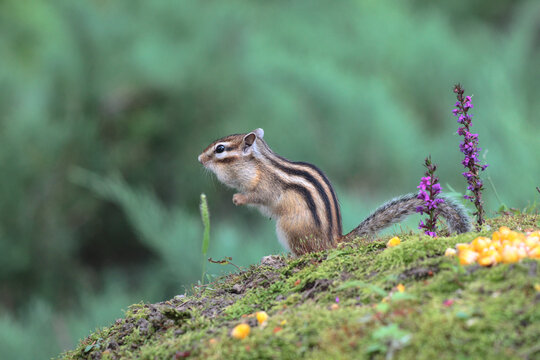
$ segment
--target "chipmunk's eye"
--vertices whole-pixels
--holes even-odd
[[[221,153],[225,150],[225,146],[221,144],[217,146],[215,150],[216,153]]]

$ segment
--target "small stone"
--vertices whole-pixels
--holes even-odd
[[[148,332],[149,323],[146,319],[142,318],[141,320],[140,318],[136,325],[139,329],[140,333],[147,336]]]
[[[267,266],[271,267],[275,269],[282,267],[284,263],[280,256],[274,255],[268,255],[270,256],[266,256],[261,259],[261,264]]]
[[[113,350],[117,349],[119,345],[118,344],[115,340],[110,340],[106,348],[109,349]]]
[[[175,354],[175,359],[180,359],[189,357],[191,355],[190,351],[177,351]]]
[[[164,322],[164,327],[167,328],[174,326],[175,322],[174,320],[170,319],[169,319]]]
[[[122,326],[122,330],[125,332],[129,332],[133,329],[134,325],[130,323],[126,323]]]

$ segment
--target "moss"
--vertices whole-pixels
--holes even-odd
[[[97,331],[85,340],[74,350],[63,355],[65,359],[169,358],[212,359],[317,359],[384,358],[391,357],[424,359],[433,358],[532,358],[540,354],[536,339],[540,331],[540,293],[534,288],[540,281],[538,261],[527,260],[511,265],[499,265],[489,268],[475,266],[463,267],[454,259],[443,257],[445,249],[461,242],[468,242],[480,234],[488,235],[493,228],[503,225],[516,229],[530,229],[539,218],[532,215],[506,216],[490,220],[482,232],[434,239],[412,234],[401,234],[402,244],[386,250],[386,240],[342,244],[339,248],[295,258],[276,257],[274,265],[253,266],[243,272],[227,276],[189,296],[154,305],[136,304],[129,308],[124,319],[107,328]],[[230,336],[231,329],[242,321],[252,326],[250,335],[241,341]],[[260,326],[250,313],[266,310],[270,316],[265,326]],[[405,292],[399,292],[395,286],[400,283],[405,286]]]
[[[507,226],[513,230],[518,231],[524,231],[528,229],[536,228],[540,228],[540,214],[520,214],[518,215],[506,214],[490,219],[486,219],[486,224],[493,229],[495,229],[501,226]]]
[[[138,320],[142,318],[147,318],[148,316],[148,309],[146,308],[145,307],[144,303],[137,303],[139,304],[134,304],[128,307],[128,309],[125,313],[125,317],[128,318],[135,319],[133,320]]]

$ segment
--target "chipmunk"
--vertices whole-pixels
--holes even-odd
[[[246,134],[236,134],[227,136],[213,142],[199,155],[198,160],[207,169],[213,172],[222,183],[239,191],[232,198],[234,205],[251,205],[256,207],[264,214],[276,219],[276,233],[281,244],[295,255],[318,251],[334,247],[340,242],[349,241],[357,237],[368,237],[416,212],[417,207],[423,205],[423,200],[417,198],[417,193],[412,193],[395,198],[384,204],[377,209],[348,234],[342,236],[342,227],[340,209],[336,194],[326,175],[314,165],[302,162],[292,162],[274,153],[263,139],[264,131],[260,128]],[[450,232],[464,233],[471,230],[471,222],[463,207],[446,197],[444,202],[438,206],[439,214],[446,218]]]

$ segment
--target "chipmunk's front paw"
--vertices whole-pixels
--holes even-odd
[[[245,205],[247,202],[247,198],[244,194],[238,193],[237,193],[233,195],[233,200],[232,198],[233,203],[237,206],[241,205]]]

